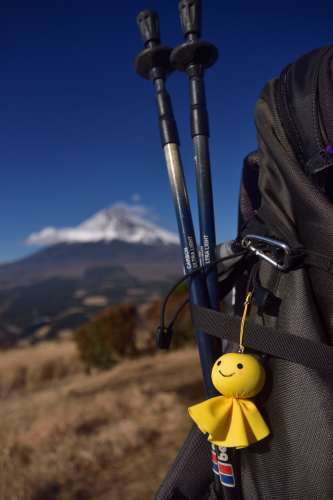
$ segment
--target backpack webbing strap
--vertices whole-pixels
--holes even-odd
[[[309,251],[307,256],[306,254],[303,261],[304,266],[308,266],[315,267],[324,271],[330,274],[333,274],[333,259],[328,256],[316,254],[315,252],[310,253]]]
[[[280,358],[312,368],[322,372],[333,372],[333,348],[325,344],[309,340],[274,328],[262,326],[247,320],[245,331],[244,346],[275,357]],[[195,328],[210,335],[239,344],[240,332],[240,318],[197,306],[191,304],[191,311],[193,324]]]

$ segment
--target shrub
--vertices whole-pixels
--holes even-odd
[[[124,356],[133,354],[135,351],[134,336],[137,312],[134,306],[127,304],[112,306],[103,313],[90,322],[79,328],[74,334],[74,338],[82,360],[86,366],[88,371],[93,367],[101,369],[108,369],[118,362]]]

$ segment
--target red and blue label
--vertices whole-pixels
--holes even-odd
[[[222,484],[227,487],[235,487],[235,478],[233,469],[232,465],[220,459],[223,458],[228,458],[223,448],[222,454],[221,452],[222,457],[216,452],[214,448],[212,450],[212,456],[213,472],[218,475]]]

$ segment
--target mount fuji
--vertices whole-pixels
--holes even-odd
[[[70,228],[56,229],[52,227],[48,227],[40,231],[29,236],[27,240],[27,244],[51,245],[61,243],[85,243],[102,241],[109,242],[117,240],[129,243],[134,243],[147,245],[156,244],[168,245],[180,243],[177,235],[158,226],[149,219],[150,214],[144,207],[137,205],[129,205],[122,203],[118,203],[107,209],[102,210],[76,227]]]
[[[27,237],[26,243],[43,247],[31,255],[15,262],[0,265],[0,343],[7,345],[10,331],[10,344],[30,336],[34,329],[33,325],[45,320],[50,326],[49,334],[53,339],[61,330],[75,327],[95,315],[103,307],[122,302],[144,303],[152,296],[163,293],[177,277],[182,274],[181,251],[177,235],[159,226],[145,207],[119,203],[100,211],[77,226],[61,228],[47,227]]]

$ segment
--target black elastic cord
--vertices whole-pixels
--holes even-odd
[[[183,302],[177,309],[174,315],[170,321],[168,327],[167,327],[168,329],[172,328],[181,313],[186,306],[189,302],[189,298],[187,297]]]
[[[187,297],[184,301],[177,309],[169,323],[168,327],[167,327],[168,329],[173,327],[173,326],[177,320],[180,314],[189,302],[189,298]],[[218,273],[218,277],[222,276],[224,274],[230,270],[226,270]]]
[[[205,266],[201,266],[194,271],[185,275],[175,283],[172,287],[168,292],[164,299],[161,307],[160,320],[160,329],[163,331],[165,327],[165,312],[167,304],[172,294],[173,294],[180,284],[187,280],[187,279],[200,272],[206,271],[219,263],[233,259],[242,256],[246,255],[249,251],[243,251],[231,255],[220,258],[214,261],[210,264]],[[170,323],[168,328],[172,327],[178,317],[180,313],[189,301],[187,298],[179,307],[176,311]],[[218,274],[218,276],[222,275],[225,271]]]

